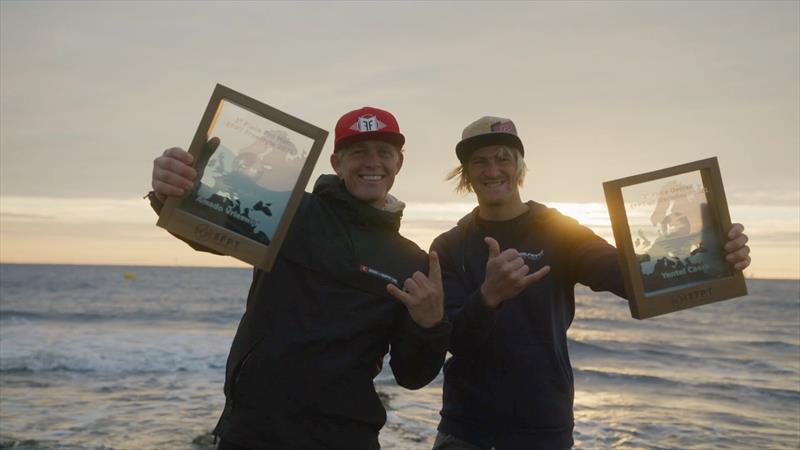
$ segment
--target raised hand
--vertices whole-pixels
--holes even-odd
[[[444,318],[443,290],[439,260],[436,252],[429,253],[430,267],[428,277],[417,270],[410,278],[406,279],[402,291],[392,283],[386,286],[388,292],[404,304],[408,310],[411,317],[418,325],[424,328],[430,328],[438,324]]]
[[[532,274],[528,274],[529,270],[523,259],[515,249],[508,249],[501,252],[497,241],[490,236],[484,239],[489,249],[489,258],[487,262],[485,279],[481,287],[481,293],[486,305],[491,308],[498,308],[502,302],[517,295],[529,286],[543,278],[550,270],[550,266],[545,266]]]

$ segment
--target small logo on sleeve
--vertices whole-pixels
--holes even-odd
[[[394,284],[399,287],[399,283],[397,279],[387,274],[374,269],[369,267],[365,265],[360,265],[360,271],[367,274],[378,277],[382,279],[387,282]]]

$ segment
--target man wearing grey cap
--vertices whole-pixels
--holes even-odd
[[[434,450],[519,449],[564,449],[573,446],[573,376],[567,349],[567,332],[575,311],[574,285],[579,282],[597,291],[610,291],[624,298],[625,292],[615,248],[576,221],[535,201],[522,202],[519,189],[525,177],[524,146],[511,119],[484,116],[466,127],[456,148],[460,165],[449,176],[458,180],[458,191],[476,193],[478,206],[452,229],[436,238],[431,247],[440,257],[445,295],[445,312],[453,326],[449,349],[452,356],[444,365],[443,406]],[[727,260],[737,270],[744,270],[750,262],[747,238],[740,223],[730,229],[726,246]]]

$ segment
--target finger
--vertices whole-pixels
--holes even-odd
[[[407,278],[403,285],[403,291],[409,294],[412,298],[417,297],[419,292],[421,288],[413,278],[413,275],[412,278]]]
[[[743,225],[739,223],[734,223],[729,231],[728,235],[729,239],[733,239],[737,237],[739,235],[743,233],[744,229]]]
[[[428,284],[428,278],[422,273],[418,271],[412,275],[412,279],[421,289]]]
[[[395,298],[400,301],[405,305],[407,305],[413,301],[412,297],[407,293],[401,290],[395,285],[390,283],[386,285],[387,291]]]
[[[550,272],[550,266],[548,265],[529,275],[528,275],[522,279],[521,285],[523,288],[527,287],[536,282],[540,280]]]
[[[173,147],[164,151],[163,156],[166,156],[170,158],[176,159],[188,165],[194,164],[194,157],[190,153],[178,147]]]
[[[500,250],[498,242],[493,238],[488,236],[484,238],[484,241],[487,245],[489,249],[489,258],[495,258],[500,254]]]
[[[528,273],[530,269],[529,266],[523,263],[524,264],[520,267],[516,268],[512,273],[513,280],[514,279],[521,279],[525,277]]]
[[[441,269],[438,255],[435,251],[431,251],[429,255],[429,272],[428,277],[431,281],[437,285],[441,285]]]
[[[516,258],[508,260],[504,260],[505,255],[501,254],[501,255],[493,260],[494,265],[497,269],[492,272],[497,272],[508,275],[519,269],[521,267],[525,265],[524,261],[521,257],[517,256]],[[487,265],[487,272],[489,269],[489,265]]]
[[[740,234],[739,236],[734,239],[729,240],[724,247],[728,253],[738,249],[744,246],[749,240],[748,236],[744,234]]]
[[[168,196],[179,197],[185,195],[185,190],[175,186],[161,182],[155,179],[152,186],[155,193],[164,196]]]
[[[745,260],[748,256],[750,252],[750,248],[748,246],[744,246],[744,247],[734,252],[728,253],[726,256],[726,260],[731,263],[736,263]]]
[[[217,137],[212,137],[206,144],[206,151],[208,151],[210,156],[211,155],[216,151],[216,150],[220,144],[221,140]]]
[[[520,257],[519,257],[507,262],[505,267],[512,271],[516,271],[522,267],[527,267],[524,260]]]
[[[158,158],[154,162],[154,166],[163,170],[173,172],[190,180],[191,181],[195,179],[197,175],[197,171],[190,165],[176,158],[166,157],[163,156]]]
[[[173,185],[180,188],[187,189],[191,189],[194,185],[194,181],[186,176],[170,170],[157,167],[155,167],[153,173],[153,179],[164,183]]]
[[[507,249],[498,255],[497,258],[499,261],[508,262],[520,258],[519,252],[515,249],[511,248]]]
[[[167,184],[186,190],[194,188],[194,182],[190,179],[183,176],[172,171],[156,168],[154,171],[153,179],[162,183]]]
[[[751,257],[747,255],[747,258],[743,261],[738,262],[734,265],[734,269],[739,270],[741,270],[740,271],[745,269],[750,265],[751,261]]]

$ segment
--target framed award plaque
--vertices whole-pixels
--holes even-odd
[[[157,225],[183,238],[269,271],[276,257],[328,134],[326,131],[224,86],[217,84],[189,148],[194,158],[198,177],[194,189],[181,198],[171,197],[164,204]]]
[[[607,182],[603,185],[632,315],[635,319],[642,319],[748,294],[742,272],[734,270],[726,260],[724,246],[731,223],[717,158],[712,158]]]

